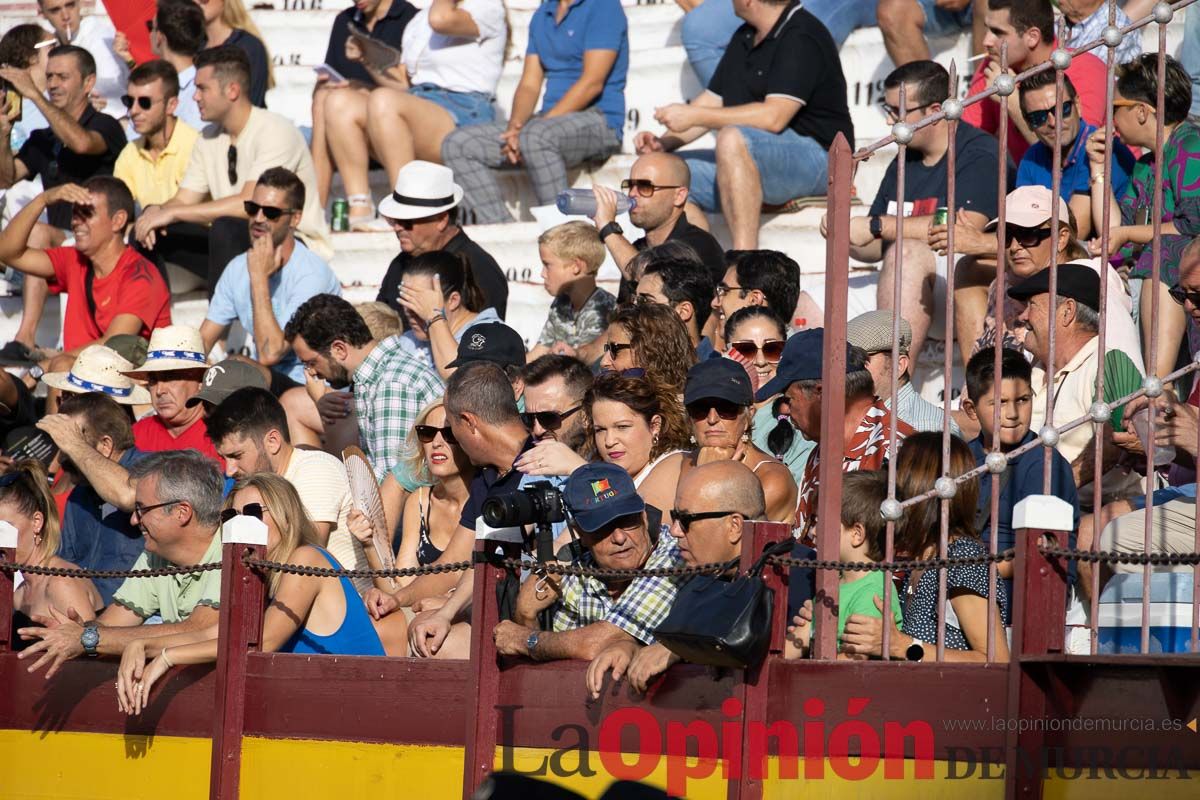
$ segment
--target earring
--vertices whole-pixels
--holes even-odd
[[[697,441],[694,435],[693,435],[689,437],[689,440],[690,444],[694,445],[698,442]]]
[[[652,436],[652,447],[657,445],[659,440],[659,434],[655,432]]]

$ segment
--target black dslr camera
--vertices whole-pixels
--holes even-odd
[[[486,524],[493,528],[504,528],[534,526],[537,531],[537,556],[539,561],[554,560],[552,524],[566,521],[566,509],[562,492],[547,481],[539,481],[528,485],[511,494],[488,498],[482,506],[482,516]]]

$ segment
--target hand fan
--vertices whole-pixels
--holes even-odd
[[[343,449],[342,455],[347,474],[353,504],[356,510],[365,515],[372,523],[377,534],[371,539],[383,569],[393,569],[395,564],[382,501],[374,471],[363,451],[354,445]],[[392,586],[396,586],[395,579],[389,579]]]
[[[364,64],[380,73],[384,73],[392,67],[399,65],[402,61],[402,55],[400,50],[376,38],[372,37],[368,31],[351,22],[349,26],[349,31],[362,51]]]

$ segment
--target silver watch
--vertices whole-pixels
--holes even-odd
[[[532,655],[538,645],[540,632],[538,631],[532,631],[529,635],[526,642],[527,651]]]
[[[94,619],[84,623],[80,641],[86,655],[90,657],[94,657],[98,655],[97,649],[100,639],[98,624]]]

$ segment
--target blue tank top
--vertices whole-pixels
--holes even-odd
[[[313,634],[306,628],[301,629],[280,651],[285,652],[309,654],[382,656],[386,654],[362,601],[350,580],[342,576],[339,580],[345,599],[345,614],[341,625],[333,634],[324,636]],[[318,546],[318,550],[335,570],[341,566],[331,554]]]

